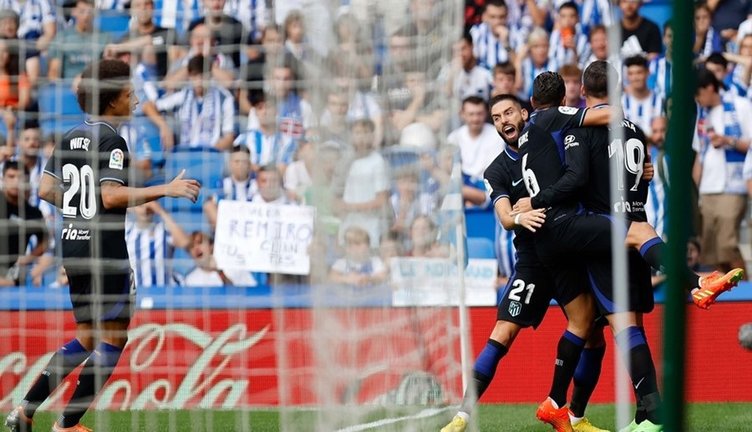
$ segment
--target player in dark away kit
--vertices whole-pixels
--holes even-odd
[[[524,210],[529,203],[534,208],[549,208],[561,219],[561,223],[543,227],[537,240],[542,260],[559,264],[568,257],[575,256],[587,262],[589,283],[596,297],[599,312],[608,319],[623,355],[631,357],[630,373],[638,403],[638,411],[635,421],[624,430],[648,432],[661,430],[658,418],[659,397],[653,362],[642,327],[642,313],[652,311],[653,301],[649,267],[633,249],[630,255],[630,296],[626,311],[617,309],[613,301],[612,273],[610,251],[612,221],[608,216],[611,209],[609,182],[609,157],[617,157],[624,171],[621,200],[613,208],[613,212],[625,214],[630,228],[622,227],[628,246],[641,246],[640,251],[649,262],[659,262],[660,240],[646,221],[643,204],[647,196],[647,182],[642,179],[646,152],[643,133],[627,119],[622,124],[624,140],[611,142],[607,128],[576,129],[567,134],[556,150],[542,148],[535,144],[528,148],[531,164],[527,172],[534,181],[527,183],[537,187],[529,190],[532,198],[519,207]],[[604,106],[608,96],[607,62],[595,62],[585,72],[584,85],[589,107]],[[558,384],[560,392],[552,392],[539,409],[537,417],[557,427],[557,418],[563,423],[567,381]],[[712,299],[738,282],[741,275],[738,271],[701,279],[688,269],[687,275],[695,287],[712,292]],[[571,346],[567,353],[557,352],[557,358],[563,354],[570,364],[576,359],[577,347]],[[572,208],[573,198],[584,204],[584,208]],[[561,170],[555,170],[557,152]],[[623,321],[614,318],[616,314],[625,317]],[[702,302],[698,306],[704,307],[712,303]],[[566,151],[566,165],[562,155]]]
[[[184,172],[168,184],[143,188],[129,187],[129,152],[125,141],[116,133],[117,123],[130,116],[137,102],[130,84],[130,68],[126,63],[115,60],[103,60],[91,64],[84,70],[77,94],[79,104],[88,115],[87,120],[64,135],[47,164],[40,185],[39,196],[62,210],[64,224],[61,236],[63,261],[69,280],[71,299],[76,326],[76,337],[65,344],[54,354],[19,406],[7,416],[6,424],[12,432],[32,431],[32,417],[39,406],[70,372],[83,362],[83,368],[71,399],[53,428],[53,432],[81,432],[90,431],[78,422],[114,370],[127,340],[127,329],[132,313],[132,298],[136,288],[132,284],[124,231],[126,208],[165,197],[180,197],[196,201],[201,187],[196,180],[182,179]]]
[[[506,144],[505,149],[486,169],[485,176],[496,212],[504,228],[516,230],[515,245],[517,252],[517,259],[514,270],[504,291],[497,312],[497,320],[486,345],[477,358],[473,369],[476,395],[467,390],[462,407],[449,424],[443,428],[442,432],[465,432],[475,401],[483,395],[493,378],[499,363],[509,350],[518,333],[524,328],[530,327],[537,328],[548,309],[553,296],[566,313],[573,307],[572,300],[583,292],[589,292],[584,282],[577,292],[558,292],[549,273],[538,260],[532,233],[542,225],[546,216],[542,210],[533,210],[513,217],[509,215],[513,204],[528,194],[523,181],[517,144],[527,118],[527,111],[523,109],[519,100],[514,95],[499,95],[492,98],[489,105],[495,127]],[[582,413],[573,430],[585,432],[601,432],[584,417],[585,408],[598,380],[605,347],[602,333],[591,332],[591,347],[581,356],[575,376],[573,404],[581,408]],[[590,322],[582,324],[589,328]],[[607,121],[607,116],[600,121]]]

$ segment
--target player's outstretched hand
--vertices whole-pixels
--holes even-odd
[[[536,232],[536,230],[542,226],[545,221],[545,209],[536,209],[525,212],[519,214],[518,224],[532,232]]]
[[[184,177],[186,172],[184,168],[167,186],[167,196],[178,198],[186,198],[190,200],[194,203],[196,202],[200,191],[200,183],[193,179],[184,179]]]

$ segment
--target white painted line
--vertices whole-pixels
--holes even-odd
[[[391,424],[402,422],[407,420],[411,420],[432,417],[453,408],[454,407],[446,407],[442,408],[428,408],[414,415],[394,418],[388,418],[364,424],[352,426],[337,430],[336,432],[355,432],[364,431]]]

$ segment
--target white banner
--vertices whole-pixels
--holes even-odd
[[[457,305],[459,301],[459,275],[456,262],[447,259],[431,258],[392,258],[390,267],[394,306],[428,306]],[[472,258],[469,262],[464,274],[465,292],[465,301],[468,306],[477,306],[496,305],[496,288],[497,262],[492,259],[478,259]]]
[[[222,269],[238,269],[259,272],[307,275],[310,271],[309,246],[313,238],[314,208],[309,206],[281,205],[264,204],[226,200],[221,200],[219,204],[215,237],[214,253],[218,267]]]

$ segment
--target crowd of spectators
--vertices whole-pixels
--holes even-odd
[[[316,206],[316,232],[312,256],[324,260],[330,279],[360,285],[382,282],[388,273],[390,256],[445,257],[452,254],[440,210],[448,194],[459,193],[466,208],[487,209],[490,203],[482,179],[485,168],[503,149],[503,143],[488,120],[487,100],[494,94],[513,93],[529,101],[533,79],[544,70],[560,71],[567,85],[566,105],[582,107],[581,73],[593,60],[611,60],[622,73],[624,113],[646,132],[657,174],[651,185],[647,214],[662,235],[665,217],[664,200],[669,181],[664,154],[667,100],[671,90],[671,22],[659,25],[641,13],[641,0],[467,0],[462,33],[451,20],[455,8],[450,0],[344,0],[340,1],[268,0],[77,0],[55,3],[50,0],[4,0],[0,2],[0,103],[4,146],[0,147],[3,174],[15,168],[27,186],[22,194],[30,206],[38,209],[52,234],[34,236],[25,244],[16,238],[8,254],[19,258],[4,265],[10,276],[26,273],[32,277],[0,278],[2,284],[65,282],[56,269],[54,232],[61,230],[55,211],[36,197],[36,188],[48,153],[64,130],[44,120],[61,114],[44,110],[43,95],[51,86],[57,95],[75,91],[80,70],[99,57],[118,58],[130,63],[139,104],[133,117],[119,130],[129,144],[134,181],[146,184],[165,175],[175,155],[185,152],[224,154],[220,162],[198,166],[201,174],[223,173],[216,184],[204,185],[200,206],[182,211],[199,213],[203,224],[189,227],[175,210],[156,203],[136,207],[129,214],[127,239],[138,285],[253,285],[274,280],[267,275],[223,271],[212,255],[219,200]],[[701,263],[722,267],[740,267],[739,226],[745,214],[752,159],[746,157],[752,135],[749,125],[752,65],[752,1],[712,0],[695,3],[695,54],[698,67],[695,182],[702,225],[696,228]],[[608,53],[607,28],[620,24],[624,41],[618,53]],[[29,220],[32,216],[7,196],[9,178],[3,178],[6,208]],[[171,263],[178,250],[193,263],[182,271]],[[108,28],[116,17],[128,23],[120,32]],[[497,241],[509,245],[507,236],[497,235]]]

